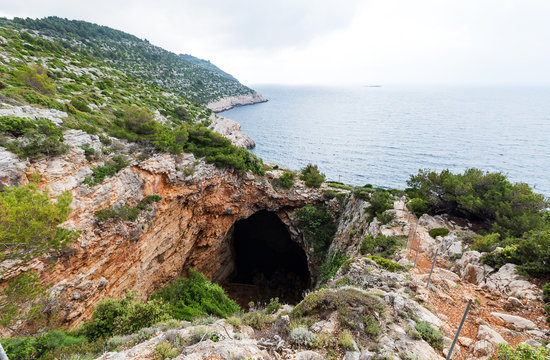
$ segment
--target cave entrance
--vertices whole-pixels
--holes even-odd
[[[234,225],[232,236],[232,249],[234,261],[234,270],[226,283],[226,291],[243,307],[251,301],[258,303],[266,303],[272,298],[278,297],[281,302],[295,304],[302,299],[304,290],[310,287],[310,276],[306,254],[300,246],[292,240],[286,226],[275,213],[267,211],[259,211],[246,219],[237,221]]]

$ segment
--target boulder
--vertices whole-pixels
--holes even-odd
[[[490,290],[495,291],[499,291],[506,295],[515,297],[519,299],[523,299],[536,300],[541,292],[535,285],[531,283],[523,276],[516,273],[516,264],[506,264],[500,268],[498,272],[492,274],[486,278],[484,286]]]
[[[473,347],[473,354],[478,357],[487,357],[493,355],[495,350],[493,345],[487,341],[486,340],[482,340],[477,342],[476,342]]]
[[[432,230],[430,229],[441,227],[445,227],[445,225],[444,221],[440,218],[433,217],[427,214],[423,214],[419,219],[418,221],[418,225],[424,227],[428,230]]]
[[[490,343],[495,346],[500,343],[508,343],[500,334],[486,325],[480,325],[478,332],[477,338],[480,340],[484,340]]]
[[[459,275],[462,279],[464,276],[464,270],[467,266],[468,264],[477,265],[481,265],[480,261],[481,259],[481,255],[482,254],[477,251],[467,251],[463,253],[461,259],[457,260],[452,270],[459,274]]]
[[[513,324],[514,327],[522,329],[533,329],[537,327],[535,323],[534,323],[530,320],[517,316],[503,313],[493,312],[492,311],[491,315],[498,318],[503,321],[509,323]]]
[[[17,155],[0,146],[0,191],[3,185],[8,186],[12,186],[23,185],[27,183],[26,173],[25,175],[26,170],[29,165],[28,161],[19,159]]]

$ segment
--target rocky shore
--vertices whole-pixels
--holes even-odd
[[[261,94],[255,92],[251,94],[232,96],[226,97],[216,101],[207,104],[206,106],[215,112],[221,112],[233,108],[237,106],[250,105],[258,103],[267,102],[268,100],[264,98]]]
[[[250,138],[247,134],[242,131],[239,123],[233,120],[216,115],[209,117],[212,122],[209,128],[214,131],[222,135],[230,140],[236,146],[247,149],[253,149],[256,145],[253,139]]]

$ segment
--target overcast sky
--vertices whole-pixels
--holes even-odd
[[[309,0],[157,0],[153,1],[137,0],[0,0],[0,17],[42,17],[51,15],[88,21],[126,31],[175,53],[187,53],[209,60],[248,85],[263,83],[308,84],[413,84],[550,85],[550,0],[341,0],[337,1]]]

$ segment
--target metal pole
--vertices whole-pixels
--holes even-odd
[[[409,230],[407,241],[407,250],[410,248],[408,247],[413,245],[411,244],[410,246],[409,242],[410,244],[410,240],[412,229],[411,227]]]
[[[0,360],[8,360],[8,358],[0,342]]]
[[[451,358],[454,347],[457,341],[464,323],[467,317],[470,308],[472,303],[472,299],[469,299],[466,309],[463,316],[460,324],[458,328],[455,336],[448,353],[446,359],[446,360],[450,360]]]
[[[434,267],[436,263],[437,258],[439,250],[439,248],[437,248],[432,265],[428,280],[427,279],[427,283],[426,287],[429,287],[430,282],[434,268]]]
[[[416,254],[414,266],[415,268],[417,264],[417,262],[420,246],[421,240],[420,236],[419,238]]]
[[[418,225],[418,221],[417,224],[416,224],[412,240],[410,249],[409,254],[409,256],[412,251],[413,245],[414,245],[414,241],[416,234]]]

